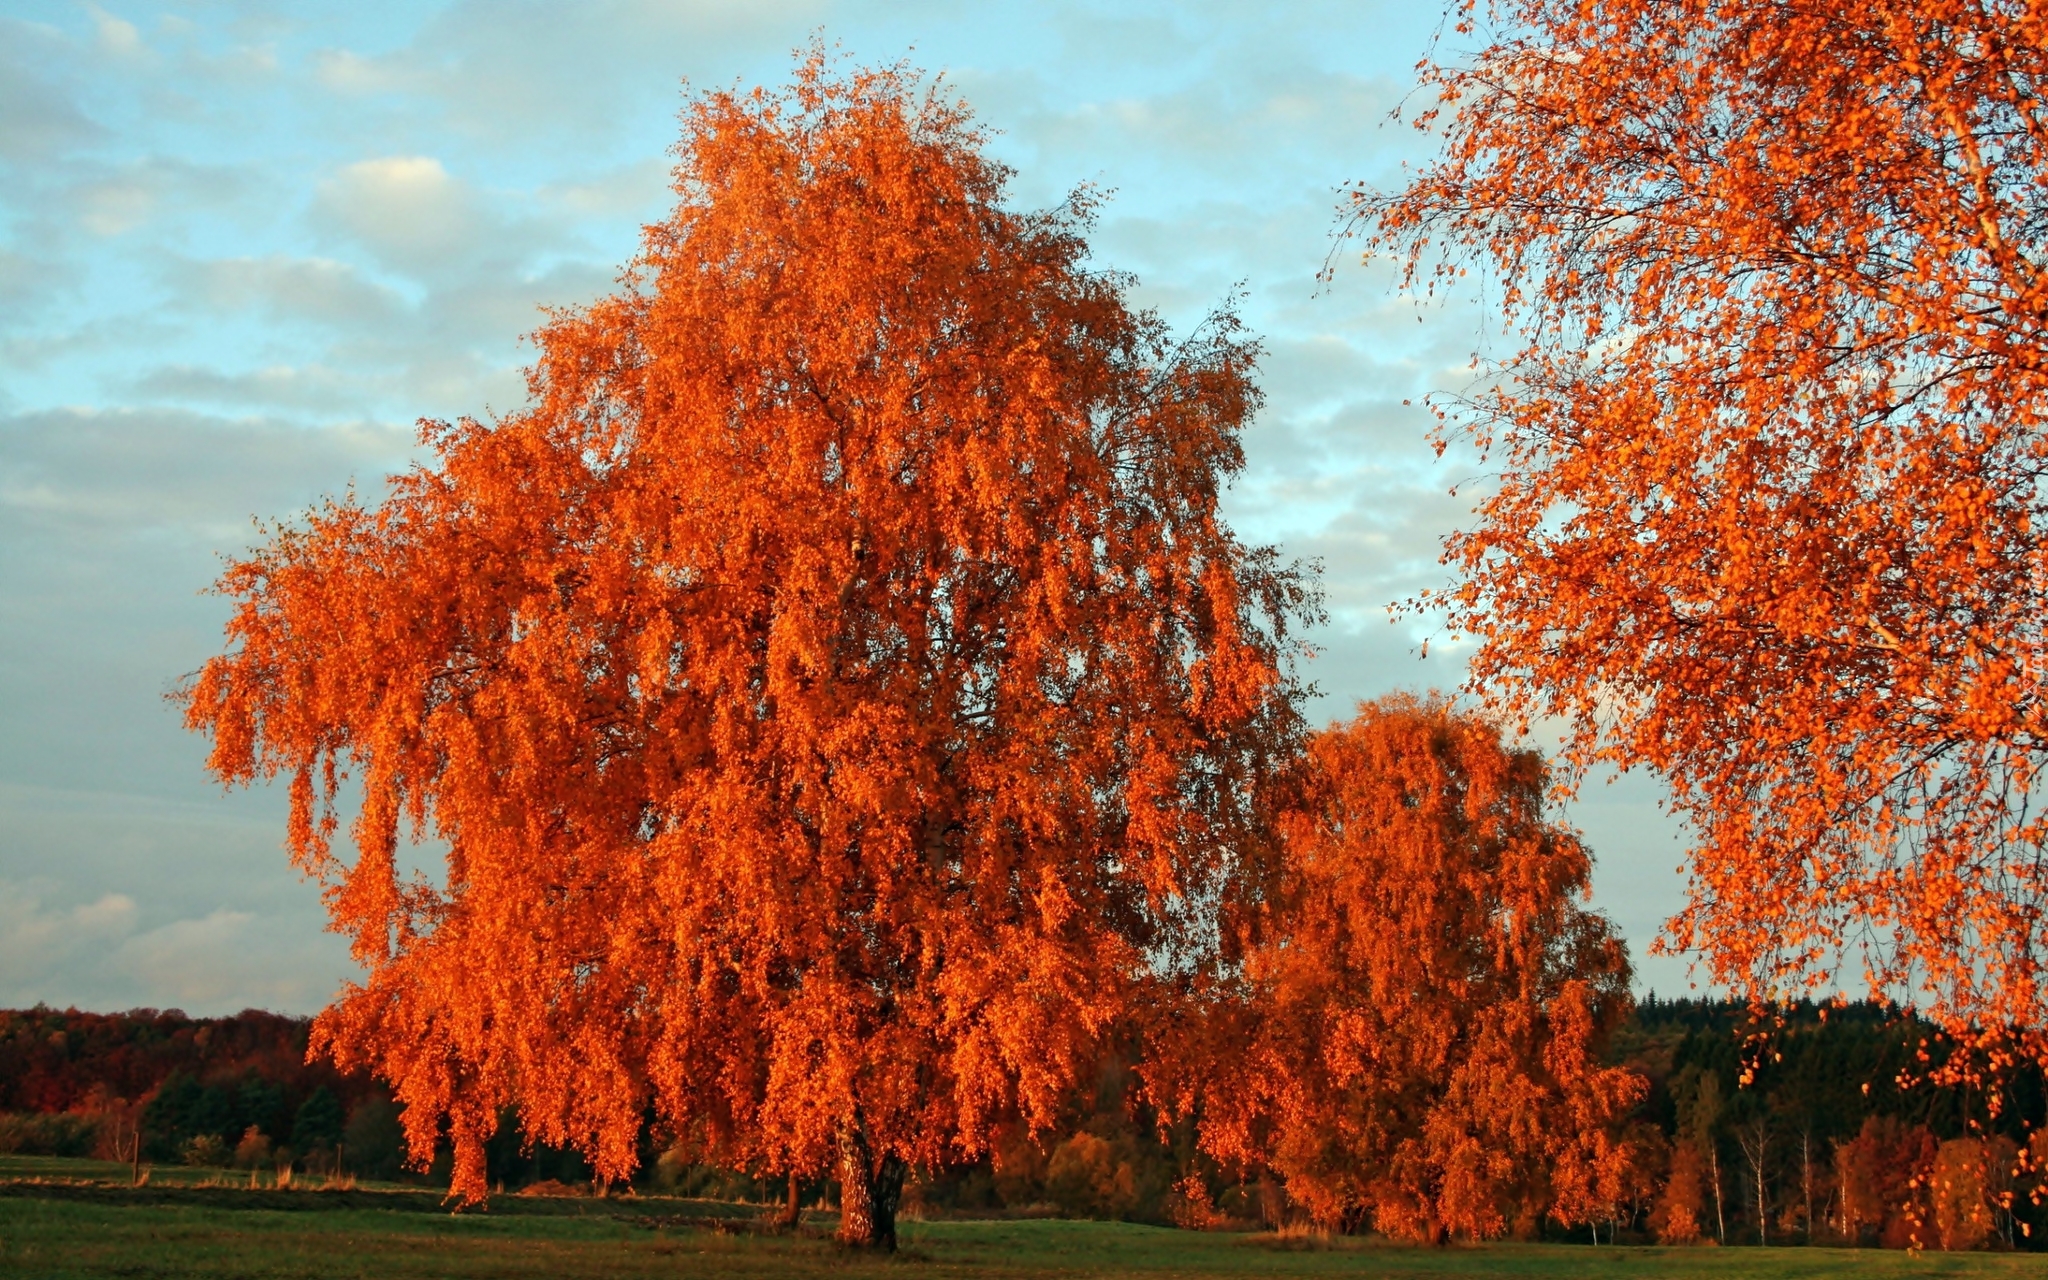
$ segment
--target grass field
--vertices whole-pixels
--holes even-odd
[[[244,1186],[203,1185],[205,1174],[161,1171],[142,1189],[91,1181],[120,1167],[0,1157],[0,1277],[234,1277],[405,1280],[429,1277],[663,1278],[788,1277],[1153,1277],[1559,1277],[1646,1276],[1774,1280],[1779,1277],[2044,1276],[2048,1263],[2041,1255],[1953,1255],[1807,1249],[1663,1249],[1541,1245],[1408,1249],[1373,1242],[1185,1232],[1124,1224],[1038,1220],[904,1223],[902,1253],[886,1260],[845,1254],[824,1238],[763,1235],[735,1229],[759,1211],[752,1207],[648,1197],[607,1200],[502,1197],[485,1212],[449,1215],[432,1192],[396,1189],[250,1191]]]

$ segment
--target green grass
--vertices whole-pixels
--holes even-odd
[[[1119,1276],[1174,1277],[1560,1277],[1645,1276],[1776,1280],[1781,1277],[2032,1276],[2048,1273],[2040,1256],[1907,1254],[1813,1249],[1663,1249],[1538,1245],[1409,1249],[1369,1241],[1194,1233],[1123,1224],[1039,1220],[903,1223],[903,1253],[887,1259],[847,1255],[819,1236],[787,1237],[715,1229],[760,1212],[752,1207],[648,1197],[621,1200],[500,1198],[484,1213],[449,1214],[430,1190],[258,1191],[153,1178],[143,1189],[83,1181],[105,1173],[90,1162],[0,1158],[0,1277],[235,1277],[403,1280],[419,1277],[661,1277],[983,1277]]]

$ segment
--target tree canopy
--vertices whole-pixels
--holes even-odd
[[[1515,1225],[1532,1232],[1546,1214],[1568,1224],[1589,1220],[1619,1198],[1610,1185],[1629,1164],[1615,1131],[1645,1087],[1640,1075],[1601,1062],[1607,1036],[1629,1009],[1627,954],[1606,920],[1577,902],[1590,889],[1591,857],[1571,832],[1545,819],[1546,770],[1535,751],[1506,749],[1497,725],[1440,699],[1392,696],[1310,739],[1304,790],[1279,818],[1286,858],[1270,892],[1237,921],[1247,946],[1212,990],[1180,1095],[1200,1116],[1203,1147],[1229,1162],[1268,1165],[1285,1178],[1288,1194],[1326,1224],[1421,1240],[1495,1237]]]
[[[506,1105],[538,1141],[580,1146],[602,1178],[630,1174],[643,1113],[724,1160],[807,1173],[838,1162],[850,1239],[888,1245],[904,1166],[972,1156],[1006,1116],[1043,1123],[1145,972],[1206,947],[1218,881],[1263,851],[1252,797],[1299,746],[1289,627],[1316,612],[1312,581],[1232,536],[1217,510],[1258,397],[1255,347],[1226,311],[1184,339],[1126,301],[1127,278],[1086,266],[1087,195],[1046,213],[1015,212],[966,108],[899,69],[840,74],[815,53],[787,91],[706,94],[686,112],[671,216],[650,228],[617,293],[546,321],[525,407],[498,420],[423,424],[429,457],[375,505],[331,501],[228,566],[218,588],[236,602],[226,648],[185,689],[188,724],[211,736],[210,769],[229,784],[289,777],[291,857],[325,885],[330,913],[367,972],[317,1022],[318,1039],[342,1064],[370,1063],[394,1086],[415,1160],[452,1138],[457,1195],[483,1195],[482,1148]],[[401,870],[404,832],[446,842],[442,874]],[[335,850],[341,781],[361,782],[352,861]]]
[[[1969,0],[1881,0],[1856,6],[1785,0],[1503,0],[1462,6],[1457,37],[1491,32],[1471,57],[1436,55],[1423,68],[1443,151],[1399,192],[1356,194],[1375,247],[1407,253],[1412,278],[1474,270],[1493,279],[1524,343],[1477,393],[1449,406],[1448,432],[1475,440],[1497,478],[1447,552],[1462,581],[1432,601],[1478,643],[1471,680],[1518,718],[1561,717],[1573,766],[1649,764],[1665,777],[1695,836],[1690,901],[1670,940],[1709,953],[1715,977],[1761,995],[1866,976],[1877,990],[1928,1005],[1950,1028],[2040,1028],[2048,1016],[2044,808],[2037,802],[2048,742],[2043,639],[2048,283],[2039,247],[2048,233],[2048,130],[2041,113],[2048,17],[2037,5]]]

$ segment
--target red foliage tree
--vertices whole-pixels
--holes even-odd
[[[1283,815],[1284,873],[1244,923],[1252,944],[1211,994],[1211,1018],[1199,1051],[1183,1046],[1181,1105],[1200,1108],[1202,1144],[1221,1159],[1269,1166],[1285,1177],[1288,1194],[1326,1224],[1365,1222],[1410,1239],[1486,1238],[1549,1214],[1566,1223],[1606,1219],[1627,1192],[1618,1123],[1646,1088],[1640,1075],[1600,1064],[1603,1041],[1628,1008],[1628,959],[1605,919],[1578,904],[1589,888],[1590,858],[1576,837],[1543,817],[1546,771],[1536,752],[1507,750],[1494,723],[1437,699],[1390,697],[1311,738],[1305,795]]]
[[[1860,1242],[1868,1235],[1887,1248],[1920,1248],[1935,1240],[1929,1194],[1939,1143],[1925,1126],[1908,1126],[1891,1116],[1870,1116],[1853,1139],[1838,1144],[1835,1151],[1842,1232],[1851,1242]]]
[[[621,292],[542,327],[528,406],[500,421],[426,425],[432,463],[397,480],[382,505],[329,504],[228,568],[231,645],[188,688],[188,723],[212,736],[211,770],[229,783],[291,778],[291,856],[325,884],[332,917],[368,974],[318,1020],[319,1042],[341,1062],[374,1064],[402,1101],[415,1159],[452,1135],[458,1195],[482,1196],[481,1146],[508,1104],[538,1141],[583,1148],[602,1178],[626,1176],[645,1112],[724,1159],[782,1172],[838,1168],[847,1240],[888,1246],[904,1167],[979,1153],[1005,1114],[1044,1124],[1150,963],[1204,943],[1199,920],[1219,878],[1256,849],[1249,792],[1296,744],[1285,627],[1314,603],[1305,580],[1233,539],[1216,507],[1255,405],[1254,349],[1225,314],[1182,343],[1124,301],[1125,278],[1085,268],[1086,199],[1047,214],[1013,213],[964,108],[890,70],[838,78],[814,55],[789,92],[707,95],[686,116],[672,217],[652,228]],[[403,824],[447,842],[445,879],[401,875],[396,847]],[[353,864],[330,850],[341,770],[362,778]]]
[[[1357,195],[1377,246],[1493,276],[1526,342],[1454,419],[1493,459],[1499,480],[1448,552],[1463,581],[1439,602],[1478,645],[1471,676],[1515,715],[1561,717],[1571,764],[1653,765],[1696,834],[1690,907],[1674,922],[1673,943],[1707,950],[1715,977],[1763,994],[1854,975],[1931,1008],[1950,1028],[2043,1024],[2048,814],[2037,801],[2048,754],[2047,525],[2048,395],[2048,120],[2048,10],[1999,0],[1879,0],[1851,5],[1782,0],[1505,0],[1461,7],[1460,33],[1495,32],[1474,56],[1424,64],[1444,150],[1401,192]]]

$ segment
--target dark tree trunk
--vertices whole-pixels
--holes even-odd
[[[856,1121],[842,1126],[838,1139],[839,1171],[841,1184],[839,1241],[848,1246],[892,1252],[897,1248],[896,1213],[907,1168],[893,1153],[875,1157],[862,1126]]]
[[[1725,1214],[1722,1197],[1722,1180],[1718,1163],[1718,1146],[1716,1142],[1710,1150],[1711,1168],[1717,1217],[1717,1241],[1724,1244],[1726,1239]]]
[[[793,1230],[799,1225],[801,1218],[800,1191],[801,1179],[794,1171],[788,1175],[787,1197],[785,1206],[777,1222],[778,1227],[787,1230]]]

